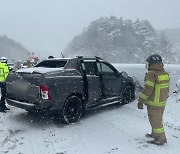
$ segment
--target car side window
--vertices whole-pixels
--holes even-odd
[[[107,75],[115,75],[116,77],[116,74],[114,70],[107,64],[105,63],[101,63],[101,65],[98,65],[98,71],[101,72],[101,66],[102,68],[102,74]]]
[[[81,64],[83,65],[82,66],[84,70],[85,70],[87,75],[96,75],[95,66],[95,62],[85,62]]]

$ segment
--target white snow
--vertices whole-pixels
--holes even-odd
[[[20,69],[17,71],[15,72],[21,73],[19,72],[30,73],[36,72],[39,73],[43,73],[41,74],[50,72],[55,71],[61,71],[64,69],[62,68],[52,68],[38,67],[34,67],[32,68],[26,68]]]
[[[11,110],[6,113],[0,113],[0,153],[2,154],[6,153],[11,154],[133,154],[180,154],[180,103],[176,103],[176,97],[172,92],[174,91],[177,80],[180,79],[180,65],[167,65],[166,67],[171,76],[171,90],[164,115],[164,127],[167,135],[168,143],[163,146],[157,146],[146,143],[147,139],[144,134],[150,132],[151,128],[147,118],[146,108],[144,106],[144,110],[137,110],[137,99],[133,102],[125,106],[113,105],[101,108],[95,111],[92,111],[78,122],[71,125],[65,125],[56,120],[52,120],[51,116],[40,115],[36,114],[27,114],[26,111],[12,107],[10,107]],[[129,75],[133,76],[143,84],[143,80],[145,71],[144,65],[130,64],[114,64],[118,69],[120,71],[126,71]]]

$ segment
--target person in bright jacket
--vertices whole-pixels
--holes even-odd
[[[7,58],[5,57],[1,57],[0,62],[0,81],[1,95],[0,108],[0,112],[5,112],[5,110],[9,110],[9,108],[7,108],[5,104],[6,94],[6,80],[9,73],[9,68],[7,64]]]
[[[143,104],[147,106],[147,109],[149,121],[152,128],[152,132],[150,134],[146,134],[146,137],[153,138],[153,140],[146,142],[158,145],[162,145],[167,142],[166,136],[165,133],[163,126],[163,115],[166,104],[167,99],[169,95],[170,77],[169,75],[164,69],[161,56],[157,54],[153,54],[146,59],[147,65],[146,63],[146,67],[148,71],[145,76],[145,84],[142,92],[138,100],[138,109],[143,109]]]

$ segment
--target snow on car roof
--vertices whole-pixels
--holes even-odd
[[[19,69],[19,70],[15,72],[20,73],[31,73],[35,72],[43,74],[46,73],[54,71],[59,71],[64,69],[62,68],[52,68],[38,67],[35,67],[31,68]]]
[[[53,60],[69,60],[74,58],[51,58],[49,59],[45,59],[45,61],[50,60],[50,61]]]

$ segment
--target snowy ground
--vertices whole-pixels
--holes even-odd
[[[164,116],[164,121],[165,129],[168,141],[167,145],[161,146],[151,145],[146,143],[147,139],[144,135],[145,133],[150,132],[150,126],[147,118],[146,109],[142,110],[137,110],[137,100],[125,106],[113,105],[99,109],[88,114],[82,120],[75,124],[69,125],[62,125],[59,121],[53,120],[51,116],[47,116],[35,114],[28,114],[23,110],[12,107],[9,107],[12,109],[6,113],[0,113],[0,154],[8,153],[9,154],[132,154],[180,154],[180,103],[176,103],[176,96],[170,94]],[[114,65],[121,71],[126,71],[131,75],[136,77],[142,84],[145,70],[143,65],[130,65],[118,64]],[[169,65],[165,67],[171,75],[171,93],[175,89],[175,85],[178,78],[180,78],[180,67],[176,65]]]

